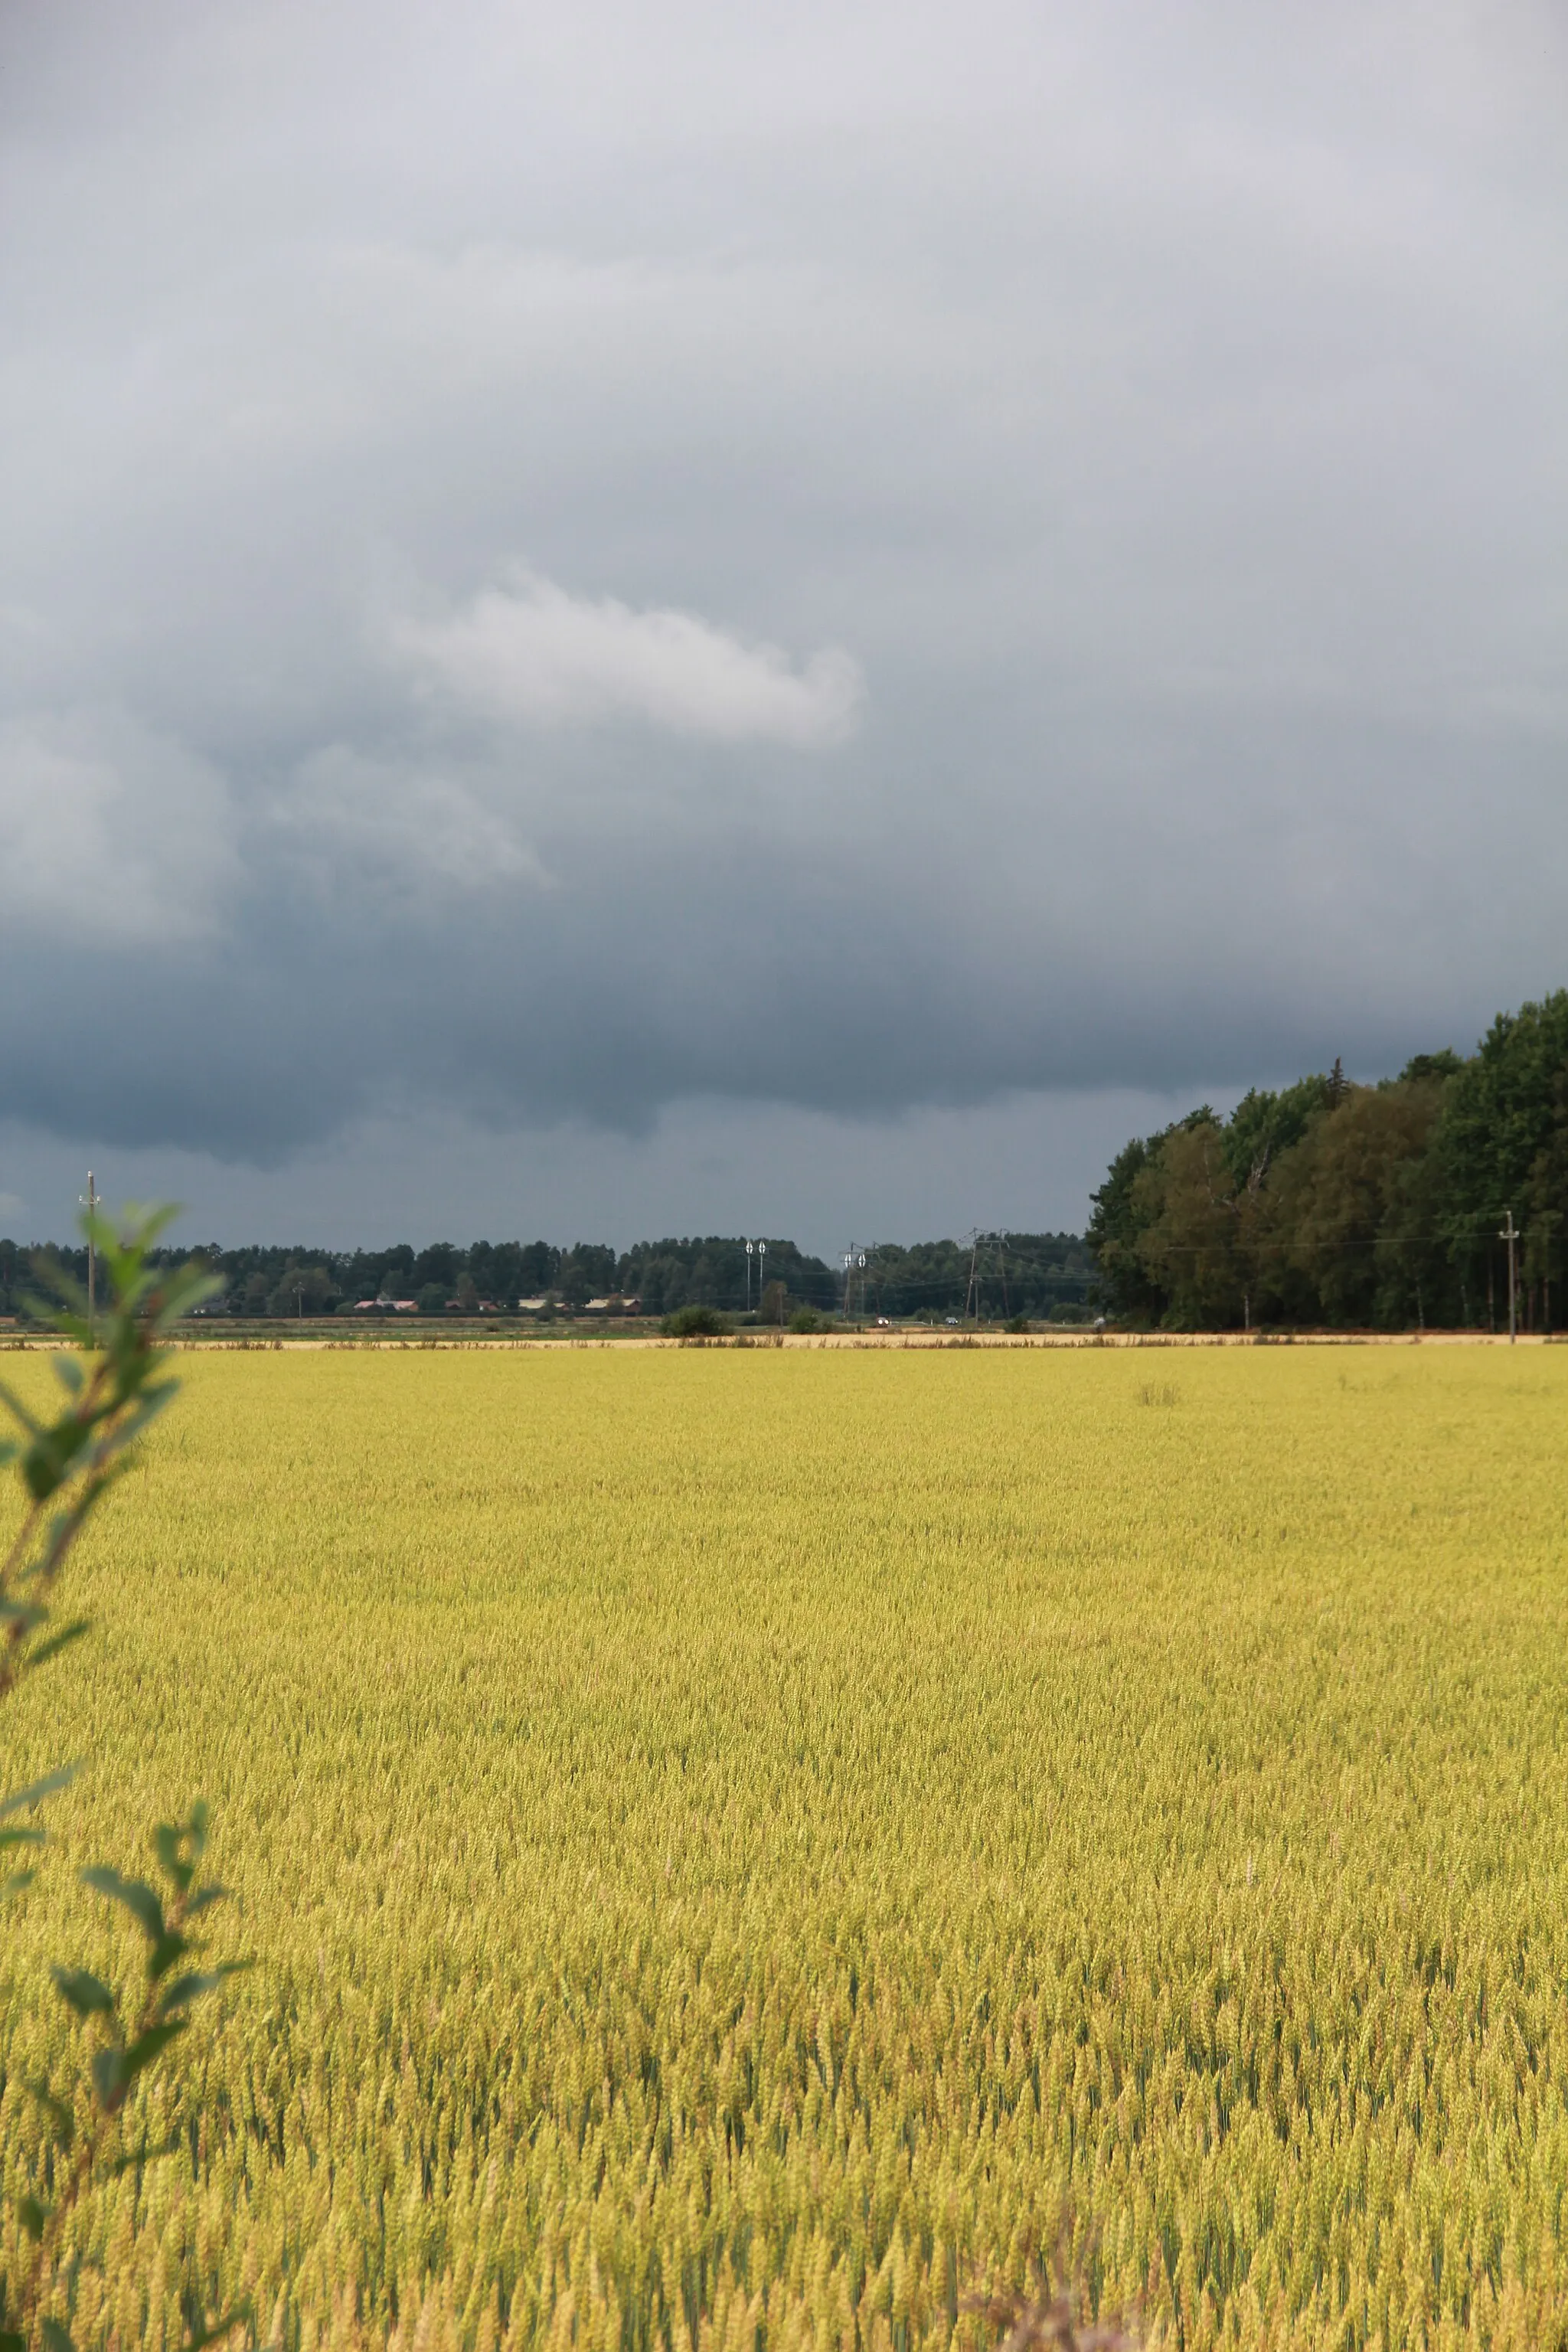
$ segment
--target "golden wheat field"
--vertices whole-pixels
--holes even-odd
[[[7,2242],[43,2143],[25,2078],[68,2084],[77,2040],[44,1976],[51,1958],[130,1969],[136,1957],[72,1874],[87,1859],[144,1866],[146,1826],[205,1792],[219,1870],[244,1898],[219,1943],[258,1957],[131,2122],[132,2141],[180,2151],[103,2182],[79,2213],[54,2306],[87,2347],[178,2344],[183,2297],[215,2311],[249,2294],[262,2337],[297,2345],[648,2347],[947,2347],[965,2293],[1068,2242],[1089,2294],[1186,2344],[1551,2344],[1568,2318],[1568,1350],[1279,1349],[1173,1351],[675,1350],[190,1355],[184,1394],[89,1538],[72,1593],[96,1629],[6,1707],[6,1786],[80,1755],[39,1885],[6,1916],[0,2115]]]

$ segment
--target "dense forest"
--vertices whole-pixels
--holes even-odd
[[[1181,1328],[1289,1326],[1507,1328],[1509,1317],[1507,1223],[1516,1225],[1516,1307],[1522,1329],[1550,1330],[1562,1312],[1565,1223],[1568,1220],[1568,989],[1498,1018],[1471,1058],[1447,1051],[1415,1056],[1396,1077],[1372,1086],[1349,1083],[1336,1066],[1279,1092],[1250,1091],[1226,1120],[1204,1106],[1157,1135],[1128,1143],[1096,1194],[1088,1234],[1107,1308],[1126,1324]]]
[[[1086,1311],[1095,1273],[1085,1244],[1074,1234],[993,1234],[903,1246],[885,1244],[853,1252],[849,1268],[805,1254],[788,1239],[768,1238],[761,1250],[740,1237],[709,1236],[645,1242],[622,1254],[604,1244],[479,1243],[333,1254],[300,1247],[201,1248],[223,1287],[206,1313],[271,1319],[413,1310],[429,1315],[528,1310],[548,1316],[598,1307],[658,1318],[691,1305],[777,1320],[802,1307],[868,1317],[1081,1317]],[[19,1315],[42,1286],[32,1259],[52,1258],[81,1283],[87,1278],[85,1248],[36,1252],[6,1240],[0,1243],[0,1314]]]

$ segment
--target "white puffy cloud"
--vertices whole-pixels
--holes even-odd
[[[550,728],[631,720],[671,733],[724,742],[771,741],[807,751],[842,743],[853,733],[865,692],[858,664],[839,647],[818,649],[797,667],[773,644],[749,642],[690,613],[667,608],[636,609],[615,598],[579,598],[528,569],[513,568],[503,585],[488,588],[444,620],[400,622],[393,641],[459,704],[501,720]]]

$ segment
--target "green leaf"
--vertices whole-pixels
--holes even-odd
[[[125,1417],[105,1434],[101,1442],[106,1453],[119,1451],[132,1444],[172,1400],[176,1391],[176,1383],[169,1382],[137,1387],[134,1404],[128,1396],[125,1402],[128,1408]]]
[[[96,1222],[99,1229],[97,1236],[100,1252],[140,1261],[156,1242],[160,1234],[181,1213],[180,1203],[146,1204],[127,1202],[121,1211],[118,1226],[109,1222],[100,1210]]]
[[[74,1621],[50,1636],[36,1649],[26,1654],[26,1665],[29,1672],[44,1663],[90,1630],[92,1620],[84,1618]]]
[[[31,1868],[9,1874],[0,1884],[0,1900],[5,1900],[25,1890],[34,1883],[37,1874]]]
[[[184,2018],[166,2019],[150,2027],[136,2039],[122,2054],[122,2080],[125,2085],[154,2061],[167,2043],[185,2030],[187,2021]]]
[[[214,1906],[230,1898],[231,1891],[220,1883],[214,1882],[197,1892],[185,1906],[186,1920],[192,1919]]]
[[[116,2006],[113,1992],[98,1978],[86,1970],[64,1969],[57,1966],[51,1971],[53,1982],[63,1999],[82,2017],[99,2014],[112,2014]]]
[[[86,1485],[79,1489],[70,1510],[59,1513],[51,1523],[44,1549],[31,1573],[46,1580],[53,1576],[65,1551],[110,1485],[131,1465],[122,1461],[90,1475]]]
[[[194,1873],[194,1864],[181,1858],[185,1832],[182,1826],[164,1822],[157,1825],[153,1834],[154,1852],[160,1864],[182,1895],[188,1891]]]
[[[40,2323],[40,2331],[46,2352],[76,2352],[73,2341],[64,2324],[52,2316],[45,2316]]]
[[[126,1466],[123,1457],[170,1400],[160,1391],[151,1403],[140,1404],[127,1412],[124,1419],[110,1423],[101,1430],[85,1466],[90,1472],[100,1472],[111,1464],[116,1475]]]
[[[51,1355],[51,1368],[63,1387],[73,1396],[80,1394],[84,1385],[84,1375],[80,1365],[75,1357],[61,1351]]]
[[[183,1895],[188,1889],[207,1843],[209,1812],[205,1799],[195,1800],[188,1818],[180,1823],[160,1822],[153,1834],[154,1849],[163,1866],[175,1880]]]
[[[75,1504],[60,1509],[52,1514],[47,1525],[43,1545],[33,1559],[22,1571],[22,1580],[27,1582],[47,1581],[53,1574],[63,1550],[78,1531],[89,1507],[79,1495]]]
[[[15,1440],[0,1439],[0,1468],[8,1465],[16,1457],[21,1449]]]
[[[176,1930],[167,1930],[150,1949],[147,1964],[147,1975],[155,1983],[187,1949],[187,1939]]]
[[[75,2131],[75,2116],[69,2105],[49,2091],[46,2085],[33,2082],[25,2082],[23,2086],[28,2094],[46,2112],[55,2126],[63,2146],[68,2149],[73,2142]]]
[[[150,1942],[156,1943],[166,1932],[163,1908],[153,1890],[143,1880],[125,1880],[110,1866],[94,1866],[80,1873],[81,1882],[104,1895],[121,1904],[134,1917]]]
[[[22,1459],[23,1478],[35,1501],[42,1503],[58,1489],[90,1435],[89,1424],[71,1413],[38,1433]]]
[[[157,1322],[161,1328],[222,1290],[222,1283],[205,1266],[193,1258],[166,1280]]]
[[[230,1977],[246,1972],[255,1966],[255,1962],[249,1958],[226,1962],[213,1969],[188,1973],[176,1979],[163,1995],[159,2004],[160,2013],[164,2016],[216,1990]]]
[[[6,2329],[0,2329],[0,2352],[27,2352],[26,2337],[21,2332]]]
[[[18,2199],[16,2208],[17,2219],[25,2231],[36,2241],[41,2239],[47,2217],[37,2199],[29,2195]]]
[[[127,2085],[124,2053],[118,2046],[108,2046],[96,2052],[91,2059],[90,2073],[93,2088],[101,2108],[108,2114],[115,2113],[122,2102]]]
[[[33,1807],[69,1785],[80,1769],[79,1764],[73,1763],[58,1769],[20,1790],[0,1799],[0,1816]]]
[[[18,1845],[26,1844],[38,1846],[47,1842],[47,1832],[40,1827],[16,1827],[0,1832],[0,1852],[7,1851]]]

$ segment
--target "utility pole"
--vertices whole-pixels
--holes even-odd
[[[93,1173],[89,1169],[88,1175],[88,1192],[81,1201],[89,1214],[87,1305],[89,1333],[95,1327],[95,1292],[96,1250],[91,1221],[95,1218],[98,1203]]]
[[[1510,1345],[1515,1343],[1517,1331],[1517,1298],[1515,1276],[1515,1246],[1519,1236],[1510,1208],[1505,1213],[1505,1227],[1500,1230],[1499,1236],[1506,1241],[1508,1253],[1509,1333]]]
[[[966,1290],[964,1318],[969,1320],[972,1300],[974,1307],[974,1320],[978,1320],[977,1260],[980,1235],[977,1228],[972,1237],[972,1255],[968,1286]]]
[[[745,1242],[746,1265],[746,1310],[749,1316],[751,1310],[752,1281],[752,1270],[755,1244],[748,1238]]]

